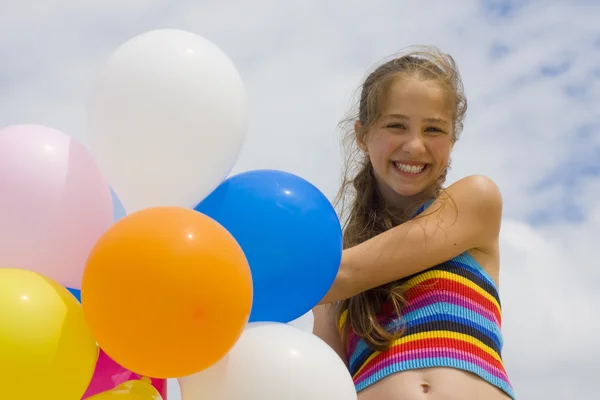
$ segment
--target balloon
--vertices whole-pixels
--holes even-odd
[[[143,379],[148,380],[161,396],[163,400],[167,400],[167,382],[163,379],[151,379],[134,373],[121,366],[113,360],[100,348],[100,351],[94,374],[91,382],[82,398],[82,400],[103,392],[113,389],[128,381],[133,381]]]
[[[316,187],[299,177],[282,171],[266,170],[255,170],[236,175],[226,180],[208,197],[194,208],[213,218],[231,232],[246,254],[252,273],[254,285],[254,298],[250,321],[290,322],[311,310],[325,295],[333,283],[340,265],[342,250],[342,237],[340,223],[335,211],[327,199]]]
[[[251,323],[228,355],[209,369],[193,375],[179,379],[181,390],[182,400],[235,400],[239,399],[250,400],[280,399],[293,400],[356,400],[357,396],[352,378],[346,366],[337,353],[318,337],[285,324],[275,323]]]
[[[80,303],[81,301],[81,291],[77,289],[69,288],[66,289],[69,291]]]
[[[111,194],[113,206],[113,221],[115,222],[122,218],[122,217],[126,215],[126,212],[123,206],[118,197],[112,188],[111,189]]]
[[[235,240],[223,227],[210,218],[194,211],[177,207],[156,207],[132,213],[115,223],[99,240],[89,256],[82,283],[82,302],[86,319],[98,343],[111,358],[124,367],[139,374],[163,379],[185,376],[201,370],[215,363],[230,349],[239,337],[249,317],[252,295],[252,279],[244,253]]]
[[[163,400],[160,393],[146,380],[131,380],[123,383],[113,389],[93,396],[88,398],[90,400]]]
[[[112,208],[109,187],[93,158],[83,146],[65,134],[47,127],[32,125],[17,125],[0,130],[0,267],[28,269],[42,274],[72,288],[80,288],[85,261],[94,243],[112,222]]]
[[[64,287],[53,280],[31,271],[19,269],[4,268],[0,270],[0,378],[2,382],[2,398],[24,400],[57,399],[80,399],[91,380],[98,353],[95,341],[85,322],[80,304]]]
[[[90,104],[88,119],[88,133],[91,150],[128,212],[156,206],[179,206],[190,208],[217,187],[233,167],[244,141],[248,110],[246,95],[241,78],[232,62],[215,44],[195,34],[179,30],[164,29],[148,32],[135,37],[121,45],[112,55],[100,76]]]
[[[111,188],[111,193],[113,205],[113,219],[115,222],[121,218],[126,215],[126,213],[116,194]],[[66,287],[76,298],[81,303],[81,291],[77,289]]]
[[[111,188],[111,194],[113,206],[113,219],[115,222],[122,218],[126,213],[115,192]],[[77,289],[66,287],[76,298],[81,303],[81,291]]]

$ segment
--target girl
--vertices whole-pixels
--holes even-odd
[[[315,321],[314,332],[331,346],[349,366],[360,400],[478,400],[506,400],[515,397],[502,362],[501,306],[498,296],[499,257],[499,233],[503,202],[497,186],[485,176],[469,176],[443,189],[453,147],[459,136],[467,107],[460,77],[452,58],[434,48],[425,48],[400,56],[378,67],[365,80],[349,137],[353,152],[338,199],[343,201],[352,187],[353,197],[344,229],[345,251],[336,281],[320,305],[314,309]]]

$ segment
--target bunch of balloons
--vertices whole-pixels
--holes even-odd
[[[17,125],[0,130],[0,350],[0,373],[5,397],[17,400],[56,398],[67,400],[166,400],[166,378],[179,378],[183,400],[272,399],[356,400],[352,379],[340,358],[316,336],[288,324],[309,312],[331,288],[343,253],[340,223],[331,203],[315,186],[295,175],[277,170],[253,170],[227,178],[242,148],[248,117],[247,99],[242,81],[232,61],[213,43],[193,33],[176,30],[159,30],[142,34],[121,45],[109,59],[96,84],[88,114],[89,150],[60,131],[37,125]]]

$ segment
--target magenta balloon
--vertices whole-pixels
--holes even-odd
[[[112,223],[113,213],[110,188],[92,156],[82,145],[67,135],[54,129],[35,125],[16,125],[0,130],[0,268],[20,268],[35,271],[55,280],[67,287],[79,289],[86,260],[95,242]]]
[[[130,380],[139,380],[143,377],[119,365],[113,360],[100,348],[99,355],[94,374],[89,386],[82,398],[83,400],[100,393],[113,389],[123,383]],[[149,378],[152,384],[162,396],[163,400],[167,400],[167,381],[164,379]]]

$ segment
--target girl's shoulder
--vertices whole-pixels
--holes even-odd
[[[426,210],[432,205],[445,205],[449,203],[456,208],[461,209],[470,213],[480,211],[493,218],[497,214],[502,212],[502,196],[498,185],[489,177],[482,175],[471,175],[458,180],[447,187],[438,198],[433,199],[426,203]]]
[[[501,193],[497,184],[489,177],[482,175],[470,175],[459,180],[450,185],[447,189],[450,193],[458,193],[462,195],[475,196],[494,203],[497,202],[502,202]]]
[[[443,225],[449,227],[455,225],[459,234],[468,231],[472,236],[493,238],[498,235],[502,216],[503,201],[499,186],[490,178],[483,175],[469,175],[449,185],[437,198],[432,199],[423,206],[419,213],[423,217],[437,221],[443,221]]]
[[[449,194],[464,202],[467,205],[472,205],[476,208],[486,213],[490,213],[494,214],[501,213],[502,207],[502,197],[501,192],[497,184],[489,177],[482,175],[472,175],[461,179],[453,184],[448,188]]]
[[[446,189],[447,195],[444,203],[449,202],[457,210],[456,218],[466,217],[472,222],[480,222],[473,225],[479,226],[480,234],[494,238],[498,236],[501,224],[503,203],[501,192],[497,184],[489,177],[482,175],[470,175],[455,182]]]

